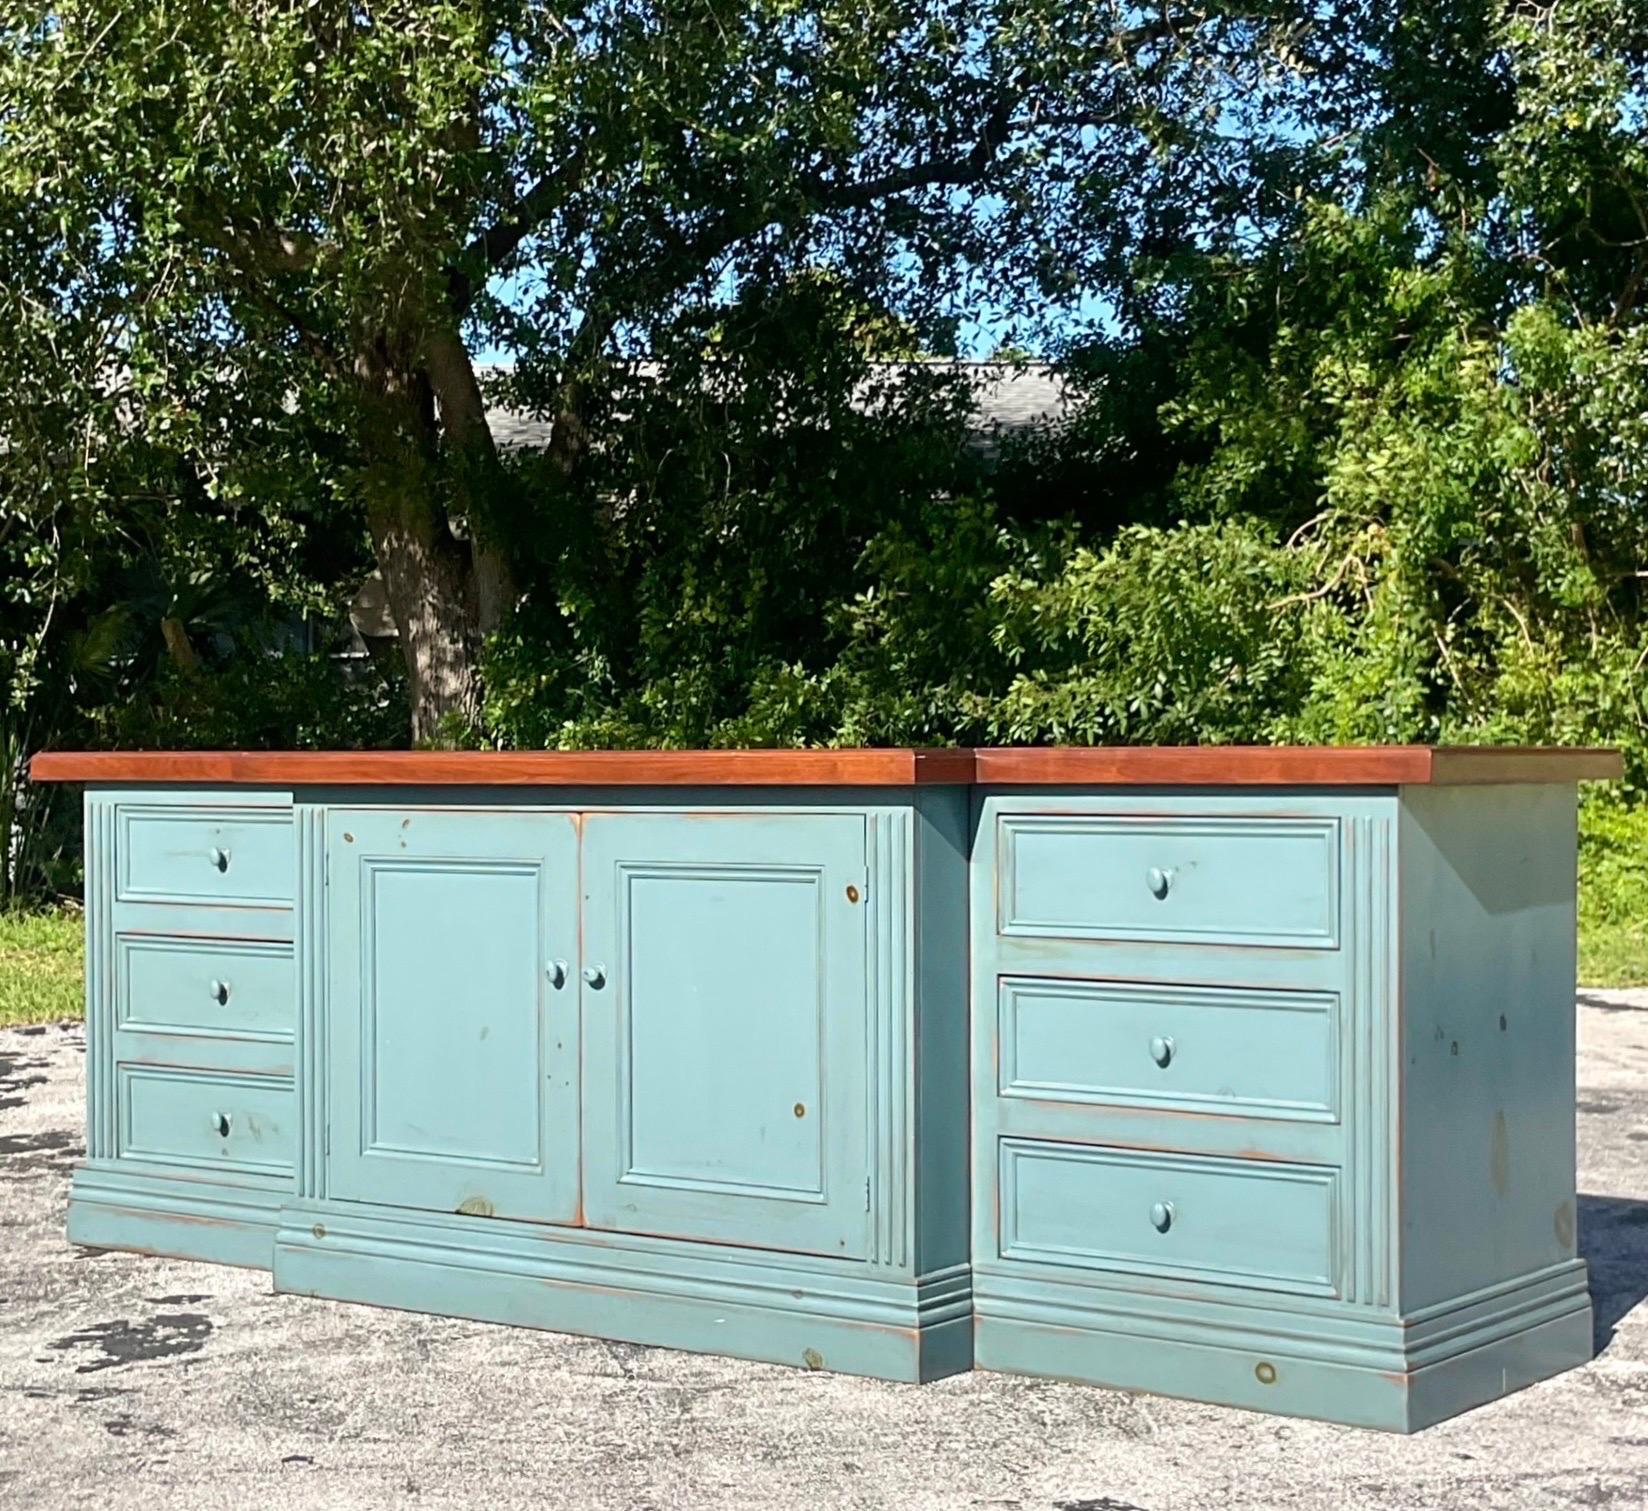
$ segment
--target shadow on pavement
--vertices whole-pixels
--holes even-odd
[[[1616,1326],[1648,1293],[1648,1201],[1581,1193],[1578,1199],[1579,1253],[1589,1266],[1594,1317],[1593,1346],[1600,1354],[1612,1340]]]
[[[1641,1002],[1622,1000],[1616,995],[1604,996],[1582,989],[1576,995],[1577,1006],[1610,1013],[1641,1013],[1648,1014],[1648,1006]]]

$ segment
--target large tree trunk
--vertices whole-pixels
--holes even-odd
[[[470,549],[479,632],[484,636],[498,629],[515,601],[516,589],[508,561],[493,532],[492,509],[501,478],[496,449],[472,361],[456,329],[440,329],[429,335],[424,351],[429,385],[439,405],[440,422],[455,469],[455,496],[463,510]]]
[[[482,633],[470,543],[454,534],[450,524],[437,439],[434,392],[425,373],[387,360],[381,349],[363,353],[357,364],[369,412],[366,434],[367,464],[364,485],[367,524],[405,666],[413,744],[449,743],[480,720],[481,689],[477,658]]]
[[[357,365],[374,412],[370,429],[366,513],[373,546],[405,662],[413,743],[447,743],[479,725],[483,697],[478,659],[482,638],[498,628],[514,603],[515,587],[507,560],[491,533],[491,504],[501,480],[498,459],[472,363],[455,330],[430,335],[418,360],[396,362],[380,347],[362,354]]]
[[[398,634],[406,671],[412,737],[414,744],[450,743],[454,736],[480,722],[481,688],[477,659],[479,628],[467,552],[452,538],[434,501],[414,485],[396,495],[374,499],[368,506],[368,522],[390,609]]]

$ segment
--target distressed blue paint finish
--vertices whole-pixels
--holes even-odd
[[[911,1382],[934,1379],[967,1369],[971,1362],[972,1311],[967,1265],[910,1279],[880,1267],[766,1250],[406,1212],[360,1204],[298,1202],[286,1207],[276,1245],[275,1278],[280,1290],[741,1357]]]
[[[998,818],[999,930],[1007,935],[1181,941],[1208,939],[1224,942],[1332,947],[1337,937],[1338,825],[1331,819],[1298,815],[1272,816],[1257,805],[1247,813],[1202,814],[1126,813],[1006,813]]]
[[[1573,789],[1512,788],[1414,793],[1404,805],[1400,830],[1402,914],[1398,971],[1404,1008],[1400,1028],[1403,1059],[1400,1236],[1402,1250],[1400,1296],[1404,1307],[1430,1307],[1460,1292],[1556,1265],[1577,1265],[1574,1177],[1574,1031],[1576,823]]]
[[[118,813],[116,895],[119,902],[195,902],[251,906],[292,902],[293,854],[290,813],[279,809],[224,805],[122,802]]]
[[[87,1160],[74,1172],[68,1216],[68,1236],[82,1244],[270,1267],[279,1203],[293,1188],[292,1171],[299,1149],[293,1076],[292,910],[294,898],[290,794],[263,788],[93,788],[86,795]]]
[[[1574,809],[1569,788],[1434,790],[425,790],[95,789],[87,797],[88,1158],[73,1181],[68,1231],[79,1242],[273,1267],[276,1288],[917,1381],[981,1365],[1410,1431],[1583,1360],[1591,1321],[1573,1210]]]
[[[895,1211],[912,1209],[914,1247],[910,1260],[917,1276],[970,1272],[970,1216],[972,1197],[970,1150],[968,971],[970,955],[967,858],[972,844],[971,793],[965,789],[934,787],[918,792],[909,832],[912,851],[909,887],[884,887],[871,899],[879,919],[871,931],[873,948],[895,974],[901,992],[875,993],[887,1017],[905,1017],[887,1010],[886,1000],[910,1003],[911,1051],[886,1056],[886,1071],[896,1082],[895,1104],[908,1110],[903,1143],[880,1131],[872,1139],[872,1152],[900,1166],[914,1191],[893,1206]],[[879,831],[889,839],[902,830],[883,814]],[[890,863],[878,863],[878,875],[898,877],[903,869]],[[968,1329],[966,1361],[971,1363],[971,1333]]]
[[[292,948],[285,943],[253,940],[205,940],[162,935],[131,934],[118,937],[116,947],[115,1019],[119,1028],[135,1033],[165,1033],[252,1039],[290,1039],[294,1027],[294,992]]]
[[[251,1182],[230,1172],[197,1172],[125,1161],[117,1165],[87,1162],[75,1172],[67,1219],[67,1236],[72,1242],[93,1248],[118,1249],[270,1270],[282,1197],[279,1186],[266,1180]]]
[[[967,1234],[965,793],[715,791],[700,805],[675,792],[526,793],[409,791],[301,793],[297,807],[299,1093],[304,1131],[296,1199],[285,1204],[274,1266],[277,1287],[910,1380],[935,1378],[970,1366],[972,1338]],[[547,850],[534,826],[549,820],[576,827],[580,887],[551,912],[573,931],[537,953],[566,966],[564,996],[578,1005],[580,1126],[547,1144],[556,1173],[579,1179],[576,1211],[527,1221],[477,1184],[469,1205],[410,1173],[405,1184],[342,1181],[339,1150],[356,1148],[361,1050],[341,1025],[362,1012],[362,927],[337,855],[370,828],[381,847],[410,817],[412,833],[449,825],[448,858],[521,859]],[[495,1128],[522,1100],[506,1090],[504,1110],[478,1109],[476,1124]],[[447,1115],[463,1118],[477,1093],[446,1090]],[[518,959],[522,941],[493,938],[488,953]],[[329,892],[323,928],[303,899]],[[495,924],[465,923],[471,944]],[[396,995],[418,996],[412,970]]]
[[[585,1218],[592,1226],[864,1257],[871,1195],[865,1176],[866,895],[865,825],[859,816],[723,814],[685,816],[596,814],[584,821],[584,965],[598,980],[585,982]]]
[[[1336,1294],[1339,1269],[1333,1235],[1337,1173],[1320,1167],[1088,1147],[1039,1141],[1000,1141],[1001,1257],[1013,1261],[1184,1278],[1271,1290]]]
[[[216,1075],[165,1068],[122,1065],[116,1072],[117,1155],[155,1164],[176,1164],[288,1182],[295,1152],[292,1083],[277,1077]]]
[[[1337,1122],[1339,1001],[1336,994],[1003,977],[999,982],[1000,1094],[1026,1099],[1255,1117]]]
[[[577,999],[569,978],[577,952],[577,834],[567,815],[341,810],[327,815],[327,929],[330,951],[328,1187],[337,1198],[549,1221],[570,1221],[577,1211]],[[568,960],[555,986],[550,964]]]
[[[1574,853],[1573,789],[1225,793],[983,793],[972,869],[976,1360],[982,1365],[1410,1432],[1588,1358],[1589,1302],[1573,1247],[1572,1040]]]

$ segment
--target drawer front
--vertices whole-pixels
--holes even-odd
[[[291,815],[286,809],[122,805],[118,811],[116,897],[120,902],[214,903],[251,906],[290,905],[293,896],[295,860]]]
[[[292,947],[281,943],[257,941],[213,941],[162,936],[122,935],[116,940],[116,1026],[139,1031],[192,1032],[254,1038],[290,1038],[294,1027],[295,989]]]
[[[1322,1167],[1149,1153],[1009,1139],[1000,1141],[1000,1252],[1003,1259],[1095,1270],[1116,1271],[1318,1295],[1337,1295],[1336,1227],[1338,1172]]]
[[[259,1176],[287,1177],[292,1171],[295,1123],[293,1086],[289,1080],[266,1077],[213,1075],[124,1065],[117,1068],[119,1154],[123,1157]]]
[[[1339,928],[1339,824],[1331,818],[1041,814],[1003,814],[998,821],[998,930],[1006,936],[1248,945],[1317,949],[1337,948]]]
[[[1248,1117],[1337,1122],[1339,1097],[1338,999],[1335,994],[1006,977],[998,985],[999,1091],[1004,1096],[1033,1100],[1112,1105]]]

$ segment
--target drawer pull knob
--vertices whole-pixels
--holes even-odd
[[[1170,1064],[1175,1052],[1175,1040],[1170,1036],[1157,1036],[1150,1041],[1150,1056],[1159,1067],[1165,1068]]]
[[[568,966],[565,960],[556,959],[549,962],[545,968],[551,984],[556,990],[562,988],[567,980]]]
[[[1173,1223],[1175,1212],[1174,1204],[1170,1202],[1157,1202],[1150,1208],[1150,1220],[1153,1226],[1160,1232],[1166,1233]]]
[[[212,1127],[217,1134],[222,1137],[227,1137],[231,1127],[231,1117],[226,1113],[219,1111],[212,1115]]]
[[[209,989],[209,996],[220,1005],[226,1005],[230,995],[230,984],[222,980],[212,980]]]
[[[215,846],[210,852],[210,861],[213,867],[220,872],[226,872],[229,866],[230,858],[228,851]]]
[[[1159,867],[1151,867],[1147,872],[1146,879],[1149,890],[1159,900],[1163,900],[1167,897],[1173,877],[1173,872]]]
[[[596,964],[584,968],[581,974],[584,982],[594,989],[599,989],[605,985],[606,977],[604,965]]]

